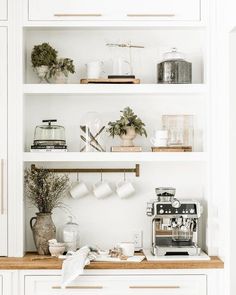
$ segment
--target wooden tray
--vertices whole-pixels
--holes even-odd
[[[126,78],[114,78],[110,79],[106,78],[101,78],[103,79],[81,79],[80,82],[82,84],[140,84],[140,79]]]
[[[190,146],[184,146],[180,147],[152,147],[152,152],[192,152],[192,147]]]

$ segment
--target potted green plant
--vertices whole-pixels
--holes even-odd
[[[51,67],[56,63],[57,57],[57,51],[47,43],[43,43],[40,45],[35,45],[32,51],[31,55],[31,59],[32,65],[37,74],[40,79],[40,82],[48,82],[48,75],[50,67]]]
[[[25,190],[26,196],[31,204],[38,209],[35,217],[31,217],[30,224],[33,234],[35,245],[39,255],[45,255],[49,254],[49,246],[48,241],[56,238],[56,229],[51,217],[53,209],[59,207],[63,207],[62,200],[68,188],[69,178],[65,175],[59,176],[53,173],[46,169],[25,169]],[[34,219],[35,223],[33,224]]]
[[[55,63],[50,67],[49,72],[49,79],[54,83],[60,84],[67,83],[67,80],[69,73],[75,74],[75,67],[73,63],[73,60],[68,58],[59,58],[61,59],[57,59]]]
[[[109,122],[108,124],[108,128],[107,130],[113,138],[116,136],[120,136],[123,142],[122,143],[123,146],[134,146],[133,140],[135,139],[137,135],[143,136],[141,135],[143,135],[147,137],[147,133],[145,128],[145,124],[142,121],[133,111],[130,107],[127,107],[123,109],[125,110],[120,111],[122,114],[119,119],[113,122]]]

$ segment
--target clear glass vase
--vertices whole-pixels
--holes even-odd
[[[101,118],[100,114],[96,112],[88,112],[83,118],[81,121],[80,128],[80,152],[104,152],[106,151],[105,144],[105,127]]]
[[[163,129],[168,131],[168,146],[189,146],[193,147],[194,143],[194,116],[192,115],[163,115],[162,117],[162,121]]]

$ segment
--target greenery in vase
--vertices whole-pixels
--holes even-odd
[[[56,63],[57,57],[57,51],[47,43],[43,43],[40,45],[35,45],[31,54],[31,58],[32,64],[34,68],[42,66],[46,66],[50,67]]]
[[[49,78],[50,78],[54,77],[57,73],[62,72],[67,78],[69,73],[75,74],[75,67],[73,63],[73,60],[68,58],[62,58],[57,60],[56,61],[50,68],[49,71]]]
[[[40,213],[51,213],[54,208],[63,207],[62,200],[66,192],[69,187],[69,179],[67,175],[58,176],[58,175],[45,169],[26,169],[24,177],[25,179],[25,189],[26,195],[30,203],[36,207],[37,207]]]
[[[147,138],[147,133],[145,127],[144,129],[145,125],[142,121],[133,111],[130,107],[123,108],[125,109],[119,112],[123,113],[121,114],[120,119],[115,121],[116,122],[109,122],[107,131],[109,132],[112,137],[116,136],[120,136],[127,133],[127,127],[131,127],[135,129],[136,134],[141,135],[139,136],[145,135]]]

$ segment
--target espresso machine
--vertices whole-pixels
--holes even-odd
[[[197,256],[201,254],[201,249],[198,245],[198,231],[199,221],[202,211],[200,203],[194,200],[178,200],[175,196],[175,188],[156,188],[157,199],[152,201],[147,204],[147,215],[153,218],[152,221],[152,246],[151,251],[154,256],[174,256],[178,255]]]

